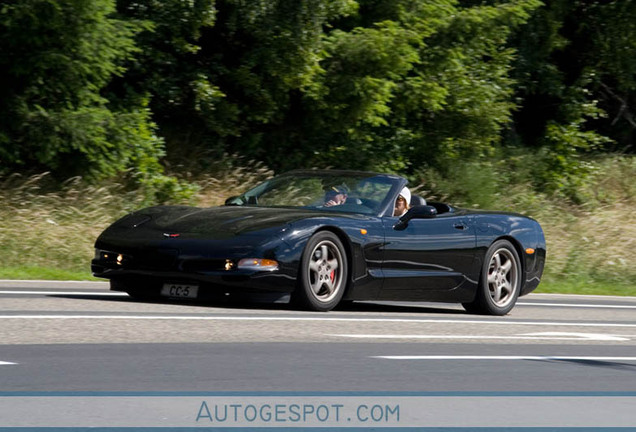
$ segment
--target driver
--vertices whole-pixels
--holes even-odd
[[[327,207],[335,206],[343,204],[346,202],[348,196],[348,192],[346,188],[342,186],[333,187],[325,193],[325,199],[324,206]]]
[[[394,211],[393,216],[397,216],[399,217],[406,213],[410,207],[409,204],[411,199],[411,195],[410,190],[405,186],[401,191],[396,200],[394,207]]]

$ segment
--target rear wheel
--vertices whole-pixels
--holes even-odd
[[[328,311],[332,309],[340,302],[345,290],[348,276],[348,270],[346,253],[340,239],[334,234],[328,231],[322,231],[311,237],[306,245],[301,262],[299,285],[294,294],[294,298],[299,305],[310,310],[321,311]]]
[[[510,312],[514,306],[520,293],[522,281],[522,274],[519,256],[513,245],[508,240],[499,240],[492,244],[486,253],[476,297],[474,301],[463,305],[467,312],[494,315],[504,315]]]

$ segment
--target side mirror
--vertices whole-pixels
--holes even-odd
[[[408,222],[412,219],[426,219],[435,218],[437,215],[437,210],[435,207],[427,205],[420,205],[410,208],[405,214],[401,216],[398,222],[394,225],[393,230],[404,230],[408,226]]]
[[[239,206],[243,204],[242,201],[239,196],[231,196],[225,200],[225,206]]]
[[[251,205],[258,205],[258,201],[257,196],[246,196],[241,195],[237,196],[233,196],[226,199],[225,204],[227,206],[242,206],[246,204]]]

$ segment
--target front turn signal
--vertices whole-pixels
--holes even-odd
[[[278,270],[278,262],[274,260],[269,259],[253,258],[247,258],[245,259],[241,259],[238,263],[238,268],[245,270],[271,271]]]

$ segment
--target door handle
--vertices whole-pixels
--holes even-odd
[[[458,229],[459,230],[465,230],[469,227],[462,223],[456,223],[458,224],[454,224],[454,228]]]

